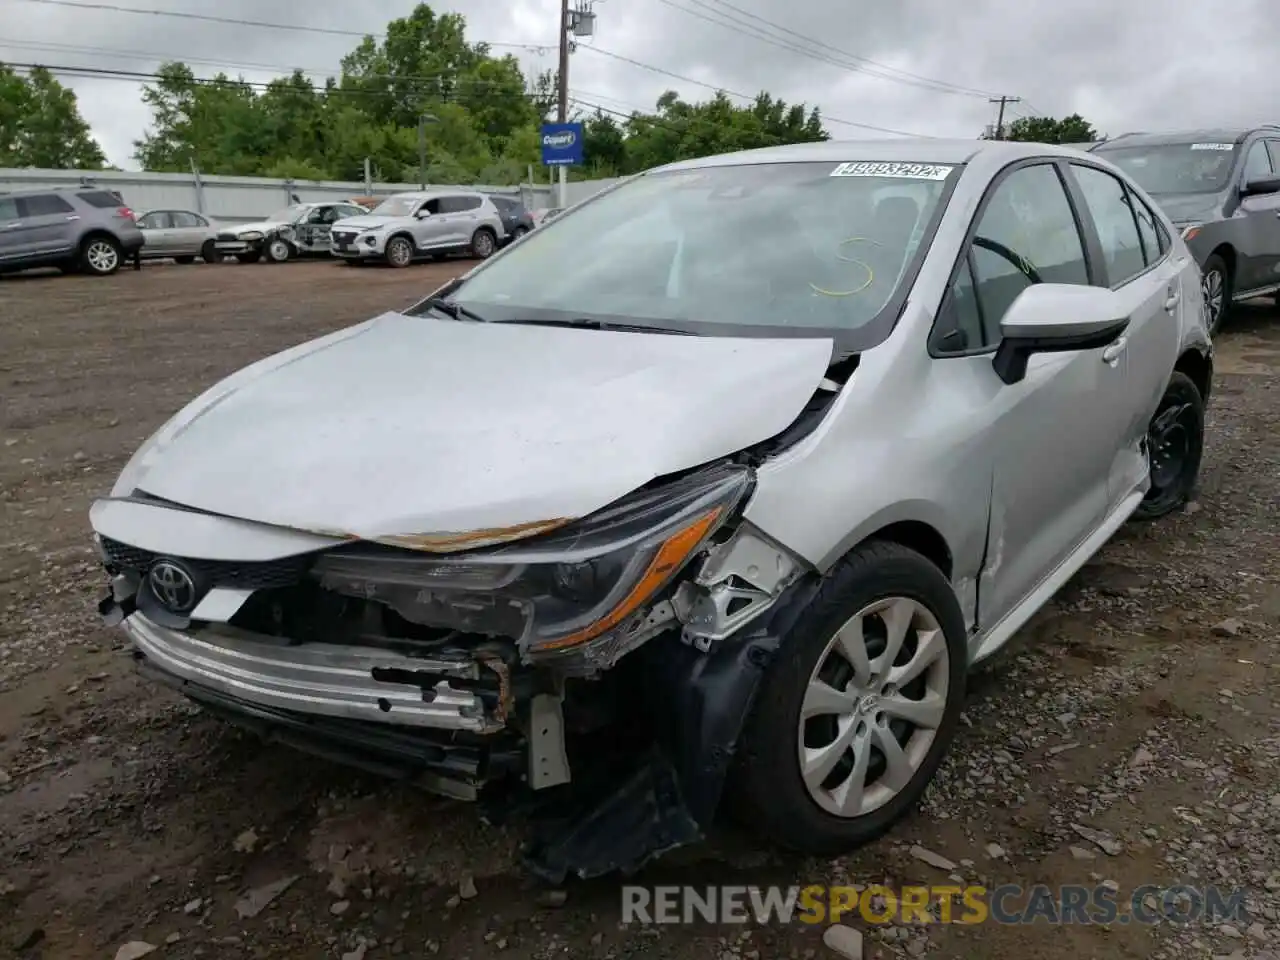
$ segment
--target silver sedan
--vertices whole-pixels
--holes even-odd
[[[190,211],[165,209],[148,211],[137,216],[137,225],[143,231],[146,241],[140,253],[143,259],[173,258],[177,263],[192,263],[197,256],[209,263],[221,262],[221,257],[215,246],[217,224],[201,214]]]

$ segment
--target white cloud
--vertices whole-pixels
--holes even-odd
[[[782,99],[820,105],[834,137],[858,138],[876,135],[834,119],[941,136],[973,136],[994,119],[995,109],[981,93],[944,92],[919,82],[896,82],[872,75],[880,68],[852,69],[825,61],[863,57],[902,71],[974,90],[1022,97],[1009,114],[1079,112],[1104,132],[1255,123],[1278,118],[1271,91],[1273,51],[1280,29],[1261,0],[1227,0],[1215,5],[1182,0],[1132,0],[1127,4],[1082,0],[1067,4],[1037,4],[1019,0],[974,0],[959,6],[944,0],[902,0],[894,4],[859,4],[822,0],[788,4],[730,0],[736,11],[715,0],[600,0],[595,40],[584,41],[619,55],[747,95],[763,89]],[[150,71],[163,59],[188,59],[198,75],[209,75],[226,63],[333,71],[358,38],[60,6],[31,0],[0,0],[0,60]],[[215,6],[194,7],[169,0],[118,0],[118,5],[207,13],[219,17],[293,23],[341,31],[380,31],[387,20],[410,13],[415,0],[352,4],[338,0],[223,0]],[[516,50],[528,71],[555,69],[558,0],[450,0],[433,6],[466,14],[470,39],[544,45],[543,50]],[[621,111],[649,107],[665,89],[676,89],[689,100],[710,96],[709,90],[581,48],[572,59],[571,87],[581,97]],[[150,120],[136,83],[96,78],[66,78],[112,163],[132,167],[132,144]],[[828,45],[812,57],[785,47],[813,45],[786,33],[773,45],[755,36],[767,27],[738,11],[746,11]],[[269,80],[272,70],[231,68],[252,80]]]

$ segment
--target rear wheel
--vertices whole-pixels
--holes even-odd
[[[519,226],[513,230],[512,237],[513,241],[518,240],[529,232],[527,227]]]
[[[212,239],[205,242],[201,249],[201,258],[207,263],[213,264],[222,262],[223,258],[221,254],[217,249],[214,241]]]
[[[1136,519],[1157,519],[1172,512],[1184,504],[1194,490],[1202,458],[1204,438],[1204,401],[1193,381],[1183,373],[1175,371],[1149,425],[1146,443],[1150,475],[1150,488],[1134,515]]]
[[[1202,268],[1202,291],[1208,314],[1209,333],[1213,335],[1219,331],[1231,310],[1231,298],[1233,291],[1232,277],[1225,261],[1219,254],[1213,254],[1206,261]]]
[[[118,271],[122,261],[122,250],[113,238],[102,236],[95,236],[87,239],[81,248],[80,267],[84,272],[99,276],[111,275]]]
[[[407,237],[398,236],[390,239],[387,243],[385,251],[385,257],[388,263],[393,267],[399,268],[406,267],[411,263],[413,255],[413,246]]]
[[[862,545],[836,567],[783,641],[781,651],[766,675],[746,729],[728,796],[740,805],[739,816],[783,846],[812,855],[833,856],[877,838],[914,807],[933,776],[957,728],[963,703],[967,664],[966,633],[960,608],[944,573],[920,554],[894,543],[874,542]]]

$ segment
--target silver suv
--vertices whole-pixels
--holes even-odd
[[[0,273],[54,265],[66,272],[80,271],[101,276],[114,274],[124,261],[135,256],[145,243],[144,235],[137,225],[132,211],[117,194],[103,189],[81,188],[73,190],[26,191],[0,194]]]
[[[381,258],[394,267],[403,267],[424,256],[440,257],[452,252],[466,252],[477,259],[486,259],[496,251],[506,235],[502,217],[490,198],[475,191],[425,191],[393,195],[384,200],[367,215],[348,218],[334,223],[331,233],[332,253],[355,264]]]

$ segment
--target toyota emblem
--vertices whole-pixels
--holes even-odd
[[[197,598],[197,587],[191,574],[182,566],[172,560],[162,559],[152,564],[148,572],[148,582],[155,597],[169,612],[176,614],[185,614],[195,606]]]

